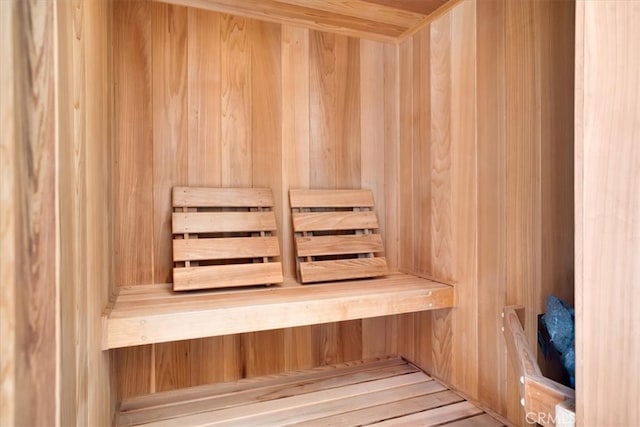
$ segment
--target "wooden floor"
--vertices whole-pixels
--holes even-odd
[[[358,362],[242,381],[204,386],[131,398],[122,402],[116,424],[122,426],[146,425],[163,426],[202,426],[206,425],[249,426],[299,425],[312,426],[346,426],[367,425],[390,426],[500,426],[504,425],[401,358],[393,358],[364,363]]]

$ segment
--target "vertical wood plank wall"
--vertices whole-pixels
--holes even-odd
[[[2,280],[0,306],[1,364],[0,425],[108,425],[113,414],[115,393],[111,390],[110,355],[100,350],[101,316],[113,282],[111,275],[110,190],[108,172],[108,149],[111,138],[110,9],[108,2],[60,1],[31,2],[23,1],[2,1],[0,5],[4,62],[1,75],[2,89],[1,202]],[[105,55],[88,54],[100,51]]]
[[[537,314],[544,312],[545,297],[551,293],[573,303],[573,99],[574,5],[570,2],[485,0],[478,2],[466,1],[399,46],[400,103],[400,267],[456,282],[457,308],[414,315],[418,344],[407,355],[424,368],[517,423],[525,424],[517,396],[517,382],[507,362],[501,327],[501,309],[508,304],[523,304],[526,308],[526,333],[533,348],[537,348]]]
[[[636,24],[640,18],[640,4],[634,1],[612,1],[608,2],[579,2],[577,10],[576,63],[576,226],[578,238],[576,242],[576,377],[577,425],[640,425],[640,409],[637,403],[640,392],[640,365],[637,360],[640,349],[640,312],[635,305],[640,298],[640,171],[640,151],[638,141],[640,134],[640,53],[637,48],[640,30]]]
[[[114,2],[114,57],[115,123],[112,171],[113,183],[115,276],[117,285],[170,282],[170,190],[173,185],[264,185],[273,188],[286,275],[294,273],[287,189],[298,187],[366,187],[374,192],[389,261],[400,269],[456,281],[457,309],[131,348],[114,351],[120,397],[387,354],[401,353],[461,390],[516,421],[521,421],[515,382],[509,371],[500,327],[502,306],[517,303],[527,306],[526,332],[535,346],[536,321],[548,292],[572,301],[573,275],[573,3],[549,1],[468,0],[397,46],[143,0]]]
[[[112,107],[111,44],[112,18],[110,2],[81,1],[71,2],[60,0],[55,2],[57,28],[56,121],[57,149],[56,161],[59,215],[59,286],[60,346],[59,425],[101,425],[110,422],[115,405],[115,390],[111,370],[111,355],[100,350],[101,316],[113,286],[112,244],[111,181],[109,177],[110,142],[112,138]]]
[[[1,78],[2,91],[1,104],[2,130],[0,178],[2,207],[0,226],[2,255],[0,259],[0,268],[2,281],[0,305],[1,361],[0,423],[4,425],[46,425],[56,418],[56,366],[59,361],[57,341],[57,295],[60,283],[56,279],[56,262],[57,246],[55,205],[56,201],[56,178],[55,65],[55,5],[51,3],[33,3],[10,1],[1,4],[3,62]]]
[[[374,192],[391,264],[397,259],[397,198],[384,187],[397,185],[397,163],[385,160],[386,153],[393,153],[397,145],[397,53],[396,46],[143,0],[114,2],[114,93],[115,123],[112,170],[113,183],[115,276],[117,285],[170,282],[170,192],[173,185],[267,186],[273,189],[286,274],[295,275],[288,197],[288,188],[370,188]],[[121,349],[114,353],[120,397],[194,385],[397,353],[399,337],[395,332],[396,318],[348,322]]]

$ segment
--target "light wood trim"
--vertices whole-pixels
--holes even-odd
[[[410,28],[423,22],[425,15],[420,13],[374,3],[364,0],[276,0],[283,3],[315,8],[316,9],[337,14],[367,19],[378,22]],[[393,5],[393,2],[388,3]]]
[[[638,137],[640,133],[640,52],[637,47],[640,36],[640,5],[636,0],[576,1],[576,22],[575,183],[576,256],[575,260],[576,338],[576,424],[582,426],[640,425],[640,364],[637,359],[640,352],[640,261],[640,154]]]
[[[386,259],[382,257],[374,258],[359,258],[335,260],[303,262],[300,263],[300,268],[301,280],[305,283],[344,280],[367,277],[377,277],[387,275],[388,269]]]
[[[172,218],[172,229],[174,234],[197,233],[241,232],[273,231],[276,230],[276,222],[273,212],[265,211],[260,212],[191,212],[183,213],[181,212],[173,213]]]
[[[451,0],[442,5],[437,9],[425,17],[421,24],[415,26],[409,29],[398,37],[397,42],[401,43],[406,40],[412,36],[425,29],[430,24],[438,18],[441,17],[447,13],[457,5],[464,0]]]
[[[187,290],[254,285],[281,283],[283,280],[281,262],[270,262],[268,263],[242,264],[235,264],[178,268],[174,268],[173,273],[175,290]]]
[[[0,90],[3,95],[0,98],[0,124],[4,136],[0,142],[0,205],[2,209],[2,219],[0,223],[0,278],[2,285],[0,289],[0,334],[2,341],[0,354],[0,425],[15,425],[17,407],[26,405],[21,395],[16,392],[18,380],[16,358],[19,347],[18,342],[16,297],[24,286],[25,280],[17,263],[23,255],[18,244],[23,238],[24,231],[19,228],[21,220],[26,217],[16,202],[24,191],[24,186],[18,178],[19,162],[16,161],[26,143],[21,137],[20,125],[17,121],[16,110],[15,87],[26,76],[14,59],[19,57],[17,41],[14,40],[16,34],[21,34],[16,28],[21,24],[15,19],[17,0],[0,2],[0,49],[6,57],[0,71]],[[32,387],[23,385],[23,391]],[[48,412],[45,417],[51,417]]]
[[[290,203],[292,208],[350,208],[359,207],[374,208],[373,193],[369,190],[309,190],[293,189],[289,191]]]
[[[302,257],[338,254],[378,253],[384,250],[381,234],[361,234],[359,235],[314,236],[300,236],[296,237],[296,241],[297,255]]]
[[[346,230],[369,229],[378,229],[378,221],[375,212],[356,212],[348,211],[346,212],[304,212],[292,214],[294,231],[298,232],[313,231]]]
[[[221,188],[199,187],[173,187],[173,207],[180,207],[274,207],[274,202],[272,192],[270,188]]]
[[[535,414],[537,422],[545,426],[553,426],[556,412],[556,405],[570,399],[575,399],[575,391],[563,385],[544,377],[537,363],[535,355],[531,350],[526,338],[518,312],[522,315],[525,307],[519,306],[508,306],[503,309],[503,325],[508,355],[518,374],[520,386],[520,394],[526,414]]]
[[[330,32],[349,36],[387,42],[396,42],[397,37],[406,31],[406,27],[338,14],[290,4],[283,3],[273,0],[166,0],[167,3],[198,8],[282,24],[287,24],[306,27],[314,30]]]
[[[312,286],[300,286],[292,279],[287,279],[283,285],[257,289],[247,289],[239,292],[219,291],[205,291],[196,295],[186,294],[177,295],[170,291],[170,285],[135,286],[121,289],[114,297],[103,318],[104,331],[103,344],[104,349],[257,331],[374,317],[442,308],[453,307],[453,287],[402,274],[393,274],[383,278],[340,283],[338,287],[332,283]],[[136,293],[127,298],[128,291]]]

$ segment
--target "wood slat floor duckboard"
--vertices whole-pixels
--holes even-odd
[[[385,425],[503,426],[501,422],[495,419],[413,365],[400,358],[387,358],[373,361],[343,364],[297,372],[171,391],[126,399],[121,403],[117,421],[117,426],[206,426],[213,425],[236,426],[282,426],[287,425],[330,426]]]

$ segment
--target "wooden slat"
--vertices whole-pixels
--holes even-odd
[[[336,400],[320,401],[301,408],[292,408],[270,414],[261,414],[246,421],[264,423],[266,425],[304,425],[321,417],[341,414],[372,405],[381,405],[403,399],[409,399],[415,396],[445,390],[444,386],[434,381],[427,381],[403,386],[380,390],[375,389],[367,384],[361,384],[368,388],[361,394]],[[231,423],[240,427],[242,422]],[[424,375],[421,371],[418,375]]]
[[[395,367],[407,364],[403,359],[396,357],[389,357],[378,360],[356,361],[318,367],[310,369],[254,378],[246,378],[238,381],[210,384],[182,389],[131,397],[123,400],[119,410],[125,413],[161,406],[169,406],[216,396],[228,395],[234,393],[241,393],[259,388],[263,389],[274,386],[286,386],[298,383],[307,383],[321,381],[343,375],[357,374],[373,370]]]
[[[465,418],[482,413],[482,411],[467,401],[449,405],[390,420],[378,423],[372,425],[383,427],[384,426],[403,426],[412,427],[417,425],[424,426],[433,426],[452,421]]]
[[[173,213],[172,222],[173,234],[194,233],[242,232],[272,231],[276,230],[276,224],[274,212],[201,212]]]
[[[194,267],[174,268],[173,272],[174,280],[174,290],[180,290],[200,289],[251,285],[280,283],[283,281],[282,270],[280,262],[271,262],[269,263],[241,264],[236,264]]]
[[[459,402],[463,400],[460,396],[448,390],[442,391],[446,387],[440,386],[440,391],[433,392],[410,398],[404,398],[398,395],[395,396],[395,400],[386,404],[382,404],[379,402],[369,402],[366,408],[358,410],[355,407],[348,412],[333,416],[330,416],[305,423],[306,427],[320,426],[347,427],[358,425],[364,425],[383,421],[389,419],[408,415],[419,411]]]
[[[365,207],[374,208],[373,193],[369,190],[313,190],[291,189],[289,193],[291,206],[293,208],[317,208],[321,207],[340,208]]]
[[[124,318],[141,315],[149,316],[178,313],[182,310],[192,311],[206,309],[212,311],[224,309],[228,310],[245,308],[248,306],[261,309],[268,304],[281,304],[285,306],[293,303],[314,302],[325,303],[344,298],[356,298],[368,292],[384,298],[395,292],[412,293],[425,293],[430,296],[429,292],[442,287],[449,288],[443,285],[435,286],[435,282],[416,280],[412,276],[392,274],[384,278],[370,279],[345,283],[337,290],[332,286],[303,287],[292,278],[287,278],[282,287],[229,290],[220,290],[198,293],[172,293],[170,286],[165,289],[163,284],[157,286],[166,292],[155,292],[151,290],[146,293],[138,293],[134,295],[121,295],[112,307],[111,318]]]
[[[442,424],[441,427],[499,427],[504,426],[504,424],[487,414],[482,414],[459,420],[450,423]]]
[[[384,278],[341,283],[339,287],[332,284],[308,286],[293,286],[288,280],[283,287],[245,290],[241,292],[213,291],[191,294],[174,295],[166,285],[145,288],[145,292],[137,293],[137,299],[121,303],[116,299],[104,316],[103,349],[144,344],[231,334],[365,318],[451,307],[453,303],[453,287],[403,274],[393,274]],[[161,296],[145,296],[158,294],[152,289],[159,289]]]
[[[295,409],[298,413],[303,413],[307,407],[314,405],[320,402],[338,402],[343,399],[369,393],[375,390],[382,391],[426,382],[427,378],[422,372],[410,374],[359,384],[355,384],[335,389],[324,390],[275,400],[270,400],[247,405],[182,417],[179,421],[181,425],[239,425],[249,425],[254,424],[266,415],[291,409]],[[155,423],[156,427],[177,425],[171,420]]]
[[[498,426],[502,424],[438,382],[403,359],[395,358],[385,358],[366,362],[359,361],[295,372],[245,379],[230,383],[221,383],[135,397],[125,400],[121,405],[116,424],[120,427],[138,425],[170,426],[205,425],[243,426],[250,425],[304,425],[313,426],[326,425],[337,426],[370,425],[374,423],[397,425],[436,425],[447,423],[460,427],[470,425]]]
[[[383,276],[389,273],[385,258],[381,257],[375,258],[359,258],[340,260],[320,261],[304,262],[300,264],[301,279],[304,283],[315,282],[344,280],[348,279]]]
[[[266,400],[274,400],[324,390],[409,374],[417,372],[416,368],[404,363],[397,365],[370,370],[363,370],[337,376],[331,375],[331,371],[321,373],[325,378],[316,374],[316,378],[300,375],[284,377],[284,381],[270,382],[251,382],[249,387],[244,390],[219,394],[212,394],[195,399],[186,399],[180,394],[180,401],[167,405],[146,407],[140,410],[130,410],[125,413],[121,412],[119,426],[137,425],[199,413],[248,405]],[[261,423],[268,422],[263,419]]]
[[[297,256],[311,256],[341,254],[376,253],[384,251],[381,235],[377,234],[361,234],[357,235],[319,236],[300,236],[296,237]]]
[[[378,223],[375,212],[349,212],[315,212],[293,213],[293,227],[296,232],[313,231],[344,230],[369,229],[378,229]]]
[[[198,187],[173,187],[173,207],[273,207],[274,203],[271,189],[267,188],[220,188]]]
[[[174,261],[188,261],[249,258],[274,257],[280,255],[277,237],[273,236],[263,237],[256,237],[220,238],[210,239],[206,238],[196,239],[173,239],[173,257]]]

